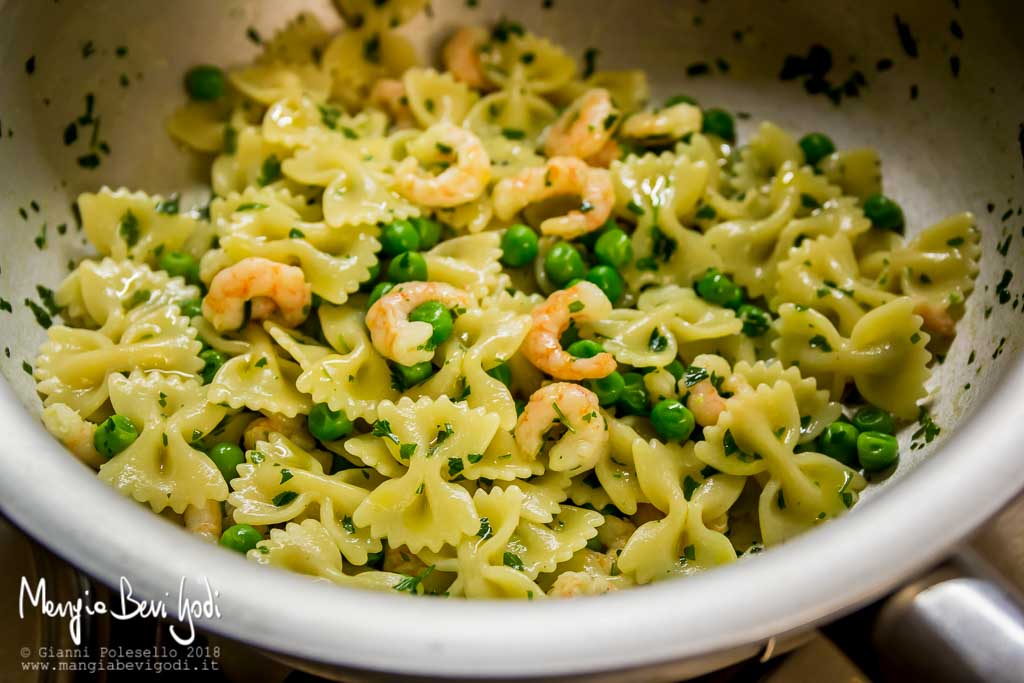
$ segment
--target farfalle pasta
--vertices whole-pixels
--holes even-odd
[[[44,425],[72,454],[120,492],[252,561],[346,587],[461,598],[533,599],[601,594],[719,567],[776,545],[850,511],[871,481],[899,467],[899,432],[925,408],[935,356],[954,335],[979,273],[980,239],[973,215],[960,213],[921,230],[882,189],[881,160],[871,148],[838,149],[824,134],[794,135],[766,121],[740,142],[732,115],[680,95],[653,102],[644,71],[578,65],[565,49],[511,21],[458,28],[442,48],[444,66],[420,63],[405,33],[425,0],[334,0],[347,29],[331,36],[314,14],[300,14],[267,39],[252,65],[195,68],[186,75],[189,100],[166,118],[168,134],[209,166],[210,202],[184,209],[180,198],[106,187],[79,196],[82,229],[97,255],[81,260],[44,303],[62,318],[49,329],[34,366]]]

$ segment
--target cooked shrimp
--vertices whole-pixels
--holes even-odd
[[[572,239],[597,229],[606,222],[613,208],[615,197],[611,174],[607,170],[590,167],[580,159],[565,156],[550,158],[544,166],[528,168],[497,183],[492,194],[495,212],[501,220],[508,220],[531,203],[542,201],[553,197],[578,195],[581,199],[580,208],[571,210],[567,215],[548,218],[541,223],[541,233]]]
[[[210,500],[200,507],[189,505],[184,512],[184,525],[190,531],[208,541],[215,542],[220,538],[222,529],[222,518],[220,501]]]
[[[651,112],[642,112],[631,115],[623,122],[620,132],[623,137],[634,139],[673,140],[681,138],[688,133],[699,132],[702,126],[702,114],[700,108],[686,103],[681,103]]]
[[[945,337],[953,337],[955,334],[955,328],[956,322],[947,309],[943,307],[925,301],[921,301],[914,307],[914,313],[922,317],[923,321],[923,327],[930,331]]]
[[[411,365],[432,359],[433,351],[425,348],[425,344],[434,330],[429,323],[408,321],[408,314],[420,304],[430,301],[437,301],[449,308],[469,308],[474,302],[472,296],[465,291],[444,283],[436,282],[407,282],[397,285],[375,302],[367,312],[365,319],[374,347],[383,355],[403,365]]]
[[[579,323],[604,319],[612,312],[612,305],[602,290],[592,283],[584,281],[569,288],[553,292],[545,302],[535,307],[531,314],[533,323],[521,347],[523,355],[537,368],[558,379],[565,380],[597,379],[607,376],[616,369],[616,362],[610,353],[602,352],[590,358],[576,358],[562,348],[560,338],[572,320]]]
[[[608,593],[629,585],[623,576],[615,577],[594,575],[583,572],[565,571],[558,575],[547,594],[551,597],[569,598],[587,595],[599,595]]]
[[[41,416],[44,424],[49,432],[59,439],[61,443],[79,459],[86,464],[97,469],[108,460],[97,452],[94,445],[94,436],[96,428],[96,424],[83,419],[77,411],[62,403],[56,403],[44,408]]]
[[[442,51],[442,57],[445,67],[455,79],[462,82],[475,89],[484,89],[488,83],[482,64],[480,56],[480,49],[487,40],[487,33],[484,28],[472,26],[464,26],[457,30],[445,44]]]
[[[278,433],[284,436],[302,448],[311,449],[315,447],[316,443],[305,427],[306,419],[301,415],[290,418],[275,413],[268,416],[264,415],[254,420],[247,425],[243,433],[243,444],[247,450],[254,450],[258,441],[269,441],[270,433]]]
[[[584,159],[590,166],[604,168],[610,167],[611,163],[619,159],[621,155],[621,149],[617,142],[613,139],[608,141],[598,152]]]
[[[410,152],[420,151],[436,158],[438,162],[448,165],[441,173],[435,176],[421,168],[418,159],[411,154],[399,164],[395,172],[395,187],[399,193],[417,204],[432,207],[453,207],[473,201],[482,195],[490,178],[490,159],[480,139],[470,131],[448,122],[442,122],[432,126],[418,139],[410,145]]]
[[[582,471],[593,467],[608,447],[609,435],[604,418],[600,411],[598,398],[593,392],[578,384],[557,381],[535,391],[519,417],[513,432],[518,446],[529,457],[538,457],[544,445],[545,435],[555,424],[561,424],[566,430],[557,443],[549,450],[549,468],[555,471]]]
[[[608,90],[597,88],[586,92],[570,105],[549,130],[544,150],[548,157],[569,156],[585,159],[597,154],[610,140],[620,116],[618,110],[613,106]]]
[[[690,388],[690,395],[687,401],[687,406],[693,414],[696,422],[702,426],[709,426],[717,424],[720,415],[726,408],[726,401],[720,395],[708,378],[697,383]]]
[[[301,323],[309,314],[312,291],[301,268],[279,263],[260,257],[248,257],[216,274],[210,284],[210,289],[203,301],[202,308],[203,315],[218,331],[238,329],[245,323],[245,302],[251,300],[251,319],[265,319],[277,316],[286,327],[293,327]]]
[[[396,79],[382,78],[375,83],[370,92],[368,99],[369,103],[380,108],[391,116],[397,128],[409,128],[415,126],[415,119],[409,106],[405,87],[402,81]]]

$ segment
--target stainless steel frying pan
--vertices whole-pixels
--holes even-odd
[[[153,598],[176,595],[181,577],[209,577],[222,615],[204,627],[322,669],[377,671],[440,677],[564,676],[593,672],[648,681],[698,673],[758,652],[771,638],[804,630],[869,601],[934,562],[1024,485],[1020,446],[1024,432],[1024,373],[1018,355],[1024,258],[1021,208],[1024,134],[1023,6],[1013,0],[976,1],[766,0],[715,1],[480,0],[475,10],[460,0],[440,0],[406,29],[429,59],[455,24],[510,16],[566,45],[574,55],[596,46],[598,67],[647,69],[657,99],[678,92],[800,132],[822,129],[841,146],[872,145],[881,151],[886,190],[903,204],[913,231],[962,208],[974,211],[985,239],[982,272],[956,339],[932,381],[931,414],[942,432],[918,451],[910,448],[914,426],[901,436],[903,458],[897,474],[869,492],[853,513],[752,560],[696,576],[593,599],[524,604],[421,599],[346,590],[263,568],[211,548],[108,489],[44,432],[38,421],[39,402],[23,363],[31,363],[44,334],[24,301],[38,301],[37,284],[52,287],[65,275],[68,260],[87,253],[69,208],[77,193],[106,183],[163,192],[186,191],[185,199],[203,200],[199,162],[173,146],[159,124],[181,98],[180,75],[194,62],[243,63],[255,56],[254,33],[268,35],[301,9],[312,9],[330,26],[338,24],[328,0],[180,0],[172,3],[153,0],[0,0],[0,295],[14,310],[0,312],[0,368],[8,381],[0,386],[0,508],[21,527],[81,568],[110,583],[129,575],[135,592]],[[850,83],[838,106],[800,79],[779,80],[786,54],[805,55],[814,43],[830,50],[831,67],[823,79],[834,88]],[[95,140],[65,136],[69,123],[86,111],[89,94],[100,129]],[[740,119],[741,134],[753,123]]]

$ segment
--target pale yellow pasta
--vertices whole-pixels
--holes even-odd
[[[955,334],[981,268],[981,236],[973,214],[955,214],[919,231],[910,213],[885,230],[876,210],[882,188],[880,155],[870,148],[841,149],[816,160],[804,141],[771,122],[738,124],[739,141],[718,125],[727,115],[679,98],[651,103],[647,75],[639,69],[595,71],[591,52],[581,75],[568,51],[505,17],[492,27],[456,27],[442,51],[447,70],[423,64],[411,42],[426,0],[333,0],[345,28],[333,35],[319,14],[301,13],[268,36],[253,63],[224,71],[222,92],[197,93],[168,115],[166,131],[208,167],[209,201],[187,209],[180,198],[106,187],[79,195],[83,234],[97,254],[76,262],[53,292],[40,285],[36,318],[48,330],[33,367],[45,428],[104,481],[168,519],[251,560],[346,587],[461,598],[588,597],[723,566],[846,514],[871,480],[900,467],[897,436],[874,434],[878,453],[840,453],[835,433],[849,433],[864,406],[887,412],[899,431],[921,415],[934,360]],[[571,297],[579,279],[603,291],[598,300]],[[553,235],[550,225],[572,222],[574,230]],[[602,315],[583,312],[607,298]]]

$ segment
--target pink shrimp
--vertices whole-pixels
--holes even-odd
[[[706,379],[699,382],[690,388],[690,394],[687,402],[687,406],[693,414],[696,422],[702,426],[711,426],[717,423],[720,415],[727,407],[726,401],[720,395],[710,379]]]
[[[580,470],[592,468],[608,444],[610,437],[603,417],[600,412],[599,400],[593,392],[578,384],[566,382],[556,382],[542,387],[533,393],[514,427],[514,437],[521,450],[529,457],[536,457],[542,450],[546,433],[555,425],[561,423],[566,431],[557,444],[552,447],[549,453],[549,467],[556,471]]]
[[[923,326],[928,330],[945,337],[951,337],[955,336],[956,330],[955,331],[956,322],[947,309],[939,305],[933,304],[927,301],[921,301],[914,307],[914,313],[920,316],[923,320]]]
[[[452,74],[455,79],[464,83],[473,88],[484,89],[488,83],[482,64],[480,56],[480,49],[487,40],[487,31],[480,27],[470,26],[465,26],[458,29],[445,44],[442,51],[442,58],[446,69]]]
[[[554,197],[578,195],[581,199],[580,208],[571,210],[567,215],[548,218],[541,223],[540,229],[544,234],[560,236],[568,240],[593,231],[606,222],[614,206],[615,196],[611,174],[607,170],[591,167],[579,158],[562,156],[550,158],[544,166],[528,168],[511,177],[499,181],[493,190],[492,197],[496,216],[506,221],[530,204]]]
[[[405,87],[403,82],[396,79],[383,78],[376,81],[370,92],[368,99],[369,103],[378,107],[388,113],[394,121],[397,128],[410,128],[415,126],[415,119],[409,106]]]
[[[448,166],[436,177],[420,167],[419,159],[411,155],[405,158],[395,170],[395,187],[399,193],[414,202],[424,206],[449,208],[473,201],[482,195],[490,178],[490,159],[480,139],[470,131],[448,122],[442,122],[432,126],[410,145],[410,152],[419,149],[437,157]]]
[[[209,291],[203,301],[202,308],[203,315],[218,331],[239,329],[245,321],[245,301],[251,301],[251,319],[267,319],[277,316],[286,327],[293,327],[301,323],[308,315],[311,305],[312,291],[301,268],[279,263],[260,257],[248,257],[217,273],[211,282]]]
[[[405,282],[396,286],[378,299],[370,308],[365,317],[365,322],[370,332],[373,345],[383,355],[403,365],[411,365],[432,359],[433,351],[426,348],[425,344],[434,330],[429,323],[408,321],[408,314],[420,304],[430,301],[437,301],[449,308],[468,308],[474,304],[474,298],[465,291],[444,283],[436,282]]]
[[[618,110],[614,107],[608,90],[597,88],[587,91],[571,104],[549,130],[545,146],[545,152],[548,157],[569,156],[585,159],[597,154],[610,140],[620,117]]]
[[[600,320],[608,316],[612,310],[612,305],[602,290],[592,283],[584,281],[569,288],[553,292],[546,301],[533,309],[531,327],[521,347],[523,354],[533,365],[557,379],[568,380],[597,379],[609,375],[616,367],[616,361],[610,353],[602,352],[590,358],[575,358],[561,347],[560,337],[572,321],[581,322]]]

